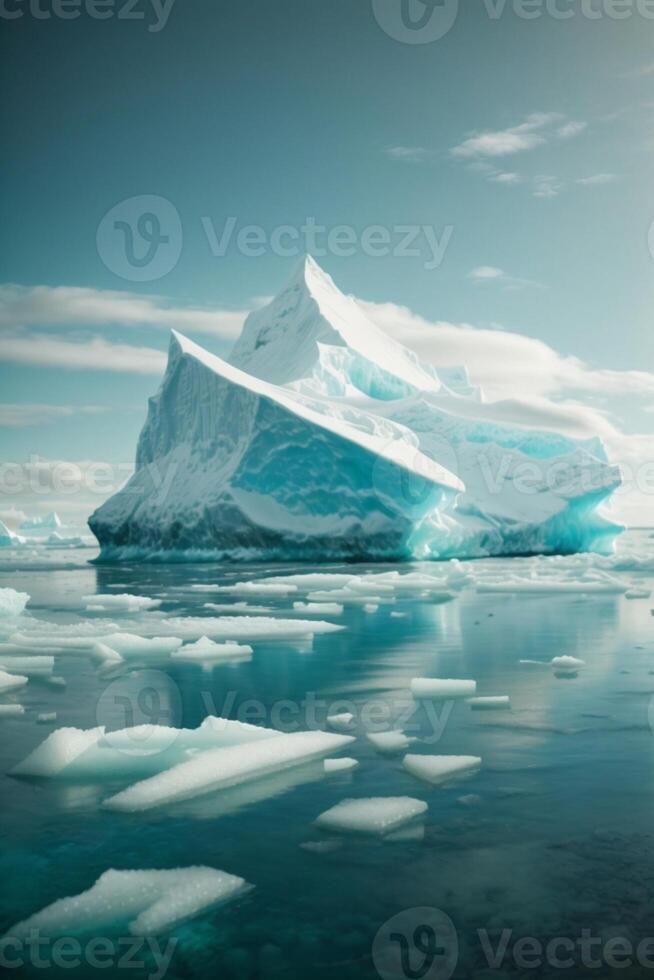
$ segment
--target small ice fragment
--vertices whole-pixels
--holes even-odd
[[[576,671],[580,668],[586,666],[586,661],[570,656],[559,656],[551,659],[551,665],[554,669]]]
[[[0,588],[0,619],[5,618],[16,618],[21,615],[26,605],[30,598],[30,594],[19,592],[11,588]]]
[[[342,604],[331,602],[317,603],[319,602],[293,602],[293,608],[306,614],[341,615],[344,608]]]
[[[136,612],[157,608],[161,605],[161,600],[125,593],[113,594],[82,595],[82,601],[89,610],[106,610]]]
[[[337,731],[347,731],[351,730],[354,720],[354,714],[347,712],[328,716],[326,720],[329,727]]]
[[[103,805],[108,809],[135,812],[192,798],[263,777],[325,756],[344,747],[352,741],[351,737],[315,731],[305,731],[291,734],[281,734],[258,742],[204,751],[162,773],[136,783],[105,801]]]
[[[456,802],[460,805],[468,807],[473,806],[478,806],[481,802],[481,797],[477,794],[467,794],[461,796],[457,798]]]
[[[391,611],[390,613],[390,617],[393,618],[407,618],[408,613],[404,612],[396,611]]]
[[[649,590],[635,587],[628,590],[625,594],[625,598],[629,600],[644,599],[649,599],[651,596],[651,590]]]
[[[212,588],[217,593],[244,595],[277,596],[285,596],[291,593],[297,592],[297,586],[293,584],[287,583],[254,581],[241,582],[226,586],[216,586]]]
[[[108,648],[123,658],[147,656],[169,656],[182,645],[183,640],[175,636],[146,638],[137,635],[126,633],[116,633],[99,637],[94,644],[94,650],[100,645]],[[108,660],[114,660],[110,656]]]
[[[244,879],[209,867],[198,866],[169,870],[107,870],[88,891],[56,901],[10,929],[4,938],[11,938],[21,942],[35,931],[41,936],[51,938],[101,930],[116,933],[126,928],[134,936],[158,935],[210,908],[241,896],[252,888]]]
[[[205,635],[213,639],[234,640],[238,639],[261,640],[284,640],[309,637],[319,634],[343,631],[343,626],[319,620],[286,619],[263,616],[244,616],[196,617],[176,617],[158,620],[156,626],[157,631],[186,639],[197,639]]]
[[[19,716],[25,714],[25,708],[20,704],[0,704],[0,719]]]
[[[194,643],[187,644],[177,649],[172,652],[172,659],[198,662],[232,660],[241,660],[249,658],[253,651],[251,646],[232,642],[217,643],[204,636]]]
[[[28,683],[29,677],[22,675],[14,675],[0,669],[0,694],[4,694],[22,687]]]
[[[411,692],[414,698],[421,699],[451,699],[473,697],[476,693],[476,680],[421,678],[414,678],[411,682]]]
[[[374,603],[366,603],[363,607],[365,612],[370,614],[374,613],[378,611],[379,605]]]
[[[57,718],[57,712],[49,712],[45,713],[41,713],[37,715],[37,722],[40,724],[45,724],[49,723],[56,722]]]
[[[34,677],[47,678],[51,676],[53,671],[55,662],[53,656],[4,656],[0,654],[0,669],[12,674],[20,674],[29,678]]]
[[[466,699],[466,703],[470,705],[473,710],[506,710],[511,708],[510,696],[484,696]]]
[[[343,845],[342,840],[334,839],[328,839],[330,840],[304,842],[299,845],[302,849],[313,853],[322,854],[331,853],[340,849]]]
[[[383,754],[389,754],[398,753],[406,750],[416,739],[407,737],[403,731],[389,731],[387,732],[373,733],[369,733],[365,736],[373,745],[377,751]]]
[[[358,799],[346,799],[323,813],[316,820],[317,825],[332,831],[368,833],[383,835],[393,831],[426,812],[428,808],[427,802],[408,797],[375,797]]]
[[[403,760],[403,766],[414,776],[435,785],[441,784],[463,775],[477,770],[481,765],[481,758],[471,756],[437,755],[406,755]]]
[[[342,758],[326,759],[324,761],[324,769],[325,773],[332,773],[352,770],[359,765],[358,760],[347,757]]]

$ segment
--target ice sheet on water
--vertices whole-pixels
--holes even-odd
[[[50,677],[54,669],[55,661],[53,656],[17,656],[11,655],[7,656],[0,652],[0,669],[10,674],[16,674],[23,675],[29,678],[34,677]]]
[[[219,593],[234,595],[251,595],[267,597],[284,596],[297,591],[297,586],[290,583],[275,582],[267,581],[245,581],[223,586],[215,586],[214,590]]]
[[[310,731],[288,734],[279,734],[275,737],[234,747],[213,749],[199,753],[191,759],[153,777],[137,783],[105,801],[104,806],[110,809],[133,812],[192,798],[253,780],[326,756],[350,743],[353,739],[349,736]]]
[[[0,719],[15,717],[25,714],[25,708],[19,704],[0,704]]]
[[[471,756],[437,755],[419,755],[412,754],[404,756],[403,765],[408,772],[420,779],[435,785],[442,784],[475,771],[481,766],[482,758]]]
[[[19,617],[23,612],[26,605],[30,598],[30,594],[19,592],[11,588],[0,588],[0,619],[9,619]]]
[[[21,688],[27,684],[29,679],[28,676],[11,674],[4,670],[0,669],[0,694],[5,694]]]
[[[100,654],[102,659],[112,659],[102,655],[108,649],[119,655],[123,659],[147,657],[165,657],[169,656],[182,646],[182,639],[174,636],[157,636],[149,638],[129,633],[113,633],[101,637],[93,644],[93,650],[96,655]]]
[[[199,866],[168,870],[107,870],[87,892],[58,900],[10,929],[5,935],[23,942],[35,929],[40,936],[51,938],[105,931],[113,933],[125,928],[134,936],[155,935],[169,931],[175,926],[215,906],[242,896],[252,888],[244,879],[212,868]]]
[[[115,611],[136,612],[158,608],[161,604],[161,600],[127,593],[117,594],[107,594],[87,595],[82,597],[82,601],[90,611]]]
[[[304,638],[317,634],[324,634],[344,630],[343,626],[319,620],[285,619],[262,616],[244,616],[231,617],[178,617],[158,620],[155,628],[164,635],[169,634],[187,639],[198,639],[205,635],[213,639],[234,640],[238,639],[265,640]]]
[[[377,751],[383,754],[392,754],[401,752],[406,750],[416,739],[407,737],[405,733],[401,731],[387,731],[389,732],[369,733],[365,737],[370,741]]]
[[[253,651],[251,646],[234,642],[217,643],[204,636],[193,643],[187,644],[174,650],[171,656],[173,660],[186,661],[200,663],[226,661],[241,661],[250,659]]]
[[[429,809],[426,802],[409,797],[373,797],[368,798],[344,800],[321,814],[316,821],[316,825],[331,831],[363,833],[384,835],[395,830],[425,813]]]
[[[346,585],[353,578],[351,574],[321,572],[319,573],[293,574],[288,576],[278,575],[259,580],[263,583],[273,583],[290,584],[300,590],[337,589]]]
[[[326,720],[329,727],[337,731],[341,731],[346,732],[352,730],[354,719],[354,715],[349,712],[344,712],[342,713],[329,715]]]
[[[324,759],[324,771],[329,774],[339,772],[349,771],[359,766],[358,760],[348,757],[342,757],[344,758]]]
[[[176,729],[165,726],[143,725],[109,732],[103,727],[87,730],[72,728],[62,728],[53,732],[24,760],[11,771],[11,775],[70,779],[89,779],[144,776],[159,772],[186,760],[190,752],[203,752],[210,749],[253,743],[280,736],[277,731],[226,719],[210,716],[196,729]]]
[[[453,699],[474,697],[476,693],[476,680],[425,678],[413,678],[410,687],[414,699]]]
[[[42,724],[54,723],[57,719],[57,712],[46,712],[37,714],[37,723]]]
[[[649,599],[652,594],[651,590],[639,588],[630,588],[625,594],[625,598],[629,600],[644,599]]]
[[[293,610],[310,615],[342,615],[344,608],[342,604],[331,602],[293,602]]]

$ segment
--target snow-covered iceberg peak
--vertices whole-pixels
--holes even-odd
[[[464,368],[440,372],[371,324],[356,301],[343,295],[312,259],[306,258],[274,301],[250,315],[228,363],[173,331],[165,379],[151,403],[138,446],[135,476],[94,514],[89,522],[102,547],[102,558],[278,560],[401,559],[607,549],[618,528],[601,515],[600,505],[621,482],[618,469],[609,465],[599,439],[581,444],[554,433],[499,424],[492,404],[485,404],[469,382]]]

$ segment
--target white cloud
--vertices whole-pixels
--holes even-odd
[[[230,311],[219,309],[202,309],[174,306],[160,296],[145,296],[128,292],[64,286],[52,287],[43,285],[28,287],[12,284],[0,284],[0,326],[7,327],[29,326],[98,326],[102,325],[149,326],[210,334],[229,340],[235,339],[239,334],[249,310]]]
[[[398,145],[386,148],[385,154],[392,159],[404,162],[415,163],[423,162],[428,159],[431,155],[430,151],[423,147],[414,146],[410,147]]]
[[[495,172],[489,175],[488,179],[493,182],[510,185],[518,184],[523,182],[523,178],[518,173],[512,172],[505,172],[501,171],[499,172]]]
[[[553,138],[570,138],[578,134],[586,127],[586,123],[566,119],[560,113],[532,113],[522,122],[515,126],[502,130],[491,130],[474,133],[450,151],[453,156],[466,159],[485,158],[498,158],[533,149],[544,144]]]
[[[166,357],[164,352],[156,349],[109,342],[99,336],[77,340],[58,335],[28,332],[23,330],[0,331],[0,361],[72,369],[86,369],[161,375],[165,369]]]
[[[485,284],[492,283],[501,285],[506,290],[515,290],[530,287],[543,288],[540,283],[531,280],[510,276],[501,269],[493,266],[481,266],[471,270],[467,277],[477,284]]]
[[[504,278],[505,274],[502,270],[496,267],[488,266],[481,266],[474,269],[468,274],[468,278],[479,281],[486,281]]]
[[[23,428],[51,423],[64,418],[74,417],[81,414],[97,414],[109,411],[108,407],[100,406],[85,406],[21,403],[0,403],[0,427],[15,428]]]
[[[615,182],[618,178],[617,175],[609,173],[601,173],[577,179],[575,183],[585,186],[596,186],[603,185]]]
[[[534,188],[533,192],[533,196],[539,198],[552,198],[558,196],[562,188],[562,184],[556,177],[544,175],[539,175],[533,179]]]

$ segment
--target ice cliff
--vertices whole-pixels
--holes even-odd
[[[608,462],[599,438],[584,443],[519,424],[509,426],[494,422],[492,408],[469,383],[465,369],[438,371],[371,324],[355,300],[344,296],[313,260],[307,257],[275,300],[249,317],[228,363],[173,331],[166,373],[158,393],[150,400],[148,417],[138,444],[135,473],[128,483],[93,514],[88,523],[101,544],[101,559],[319,560],[434,559],[449,557],[609,550],[618,528],[601,513],[601,505],[620,484],[620,471]]]

